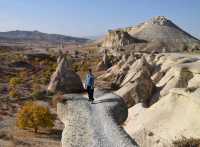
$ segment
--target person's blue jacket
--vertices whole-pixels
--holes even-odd
[[[85,83],[87,88],[87,86],[90,86],[92,88],[94,88],[94,76],[91,74],[87,74]]]

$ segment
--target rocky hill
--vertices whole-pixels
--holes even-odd
[[[150,51],[164,52],[185,51],[198,50],[200,47],[200,40],[194,37],[179,27],[170,20],[163,16],[158,16],[136,26],[120,29],[110,31],[104,39],[102,45],[102,47],[107,48],[117,48],[121,47],[123,48],[128,46],[128,48],[133,49],[139,51],[147,51],[152,52]],[[131,40],[142,40],[140,41],[129,41]],[[129,34],[127,35],[120,35],[122,34]]]
[[[10,42],[14,41],[18,42],[17,41],[21,42],[32,41],[34,42],[41,41],[52,43],[58,43],[62,40],[63,42],[84,43],[88,41],[88,39],[75,37],[68,36],[56,34],[50,34],[44,33],[37,31],[25,31],[15,30],[17,31],[1,32],[0,33],[0,40],[1,42],[5,41]]]

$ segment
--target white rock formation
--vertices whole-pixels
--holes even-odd
[[[138,39],[136,39],[132,37],[126,32],[119,30],[115,30],[117,31],[109,31],[107,36],[105,38],[102,44],[102,47],[109,48],[118,47],[122,47],[133,43],[138,42]]]
[[[137,103],[141,102],[145,105],[148,105],[150,101],[151,96],[154,89],[154,85],[150,77],[151,77],[151,68],[149,64],[147,62],[144,56],[143,58],[139,59],[133,63],[125,76],[124,80],[123,81],[120,85],[121,88],[115,92],[115,93],[123,98],[130,108],[130,106],[132,106]]]
[[[200,138],[200,118],[198,117],[200,112],[200,88],[196,89],[172,89],[169,94],[164,97],[149,108],[146,109],[141,106],[136,105],[129,109],[129,113],[128,120],[124,128],[132,137],[136,139],[137,143],[141,146],[150,146],[154,147],[161,146],[159,147],[166,146],[170,146],[173,140],[179,139],[183,136],[187,138],[193,137],[194,138]]]
[[[200,112],[200,86],[199,82],[200,78],[200,56],[196,55],[184,54],[171,53],[169,54],[157,54],[152,60],[153,71],[150,75],[152,80],[156,84],[157,88],[154,93],[152,93],[150,100],[153,101],[154,96],[158,98],[152,103],[151,103],[150,107],[146,108],[140,103],[133,106],[129,109],[129,115],[124,127],[128,134],[132,136],[137,142],[141,147],[162,147],[166,146],[167,147],[172,146],[172,142],[177,139],[179,139],[183,136],[187,138],[193,137],[194,138],[200,138],[200,120],[198,116]],[[119,92],[119,96],[121,94],[128,95],[131,91],[135,98],[136,93],[133,89],[129,90],[135,85],[135,81],[126,85],[122,86],[123,91]],[[139,83],[143,83],[144,79],[137,82]],[[130,94],[127,98],[131,98]]]

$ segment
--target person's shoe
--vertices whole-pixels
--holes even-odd
[[[88,99],[88,101],[93,101],[90,99]]]
[[[91,100],[91,104],[94,104],[94,100]]]

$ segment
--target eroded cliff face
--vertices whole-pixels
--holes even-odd
[[[129,33],[122,30],[112,30],[114,31],[109,31],[102,44],[102,47],[109,48],[121,47],[129,45],[135,43],[139,41],[138,39],[134,38],[128,34]]]

